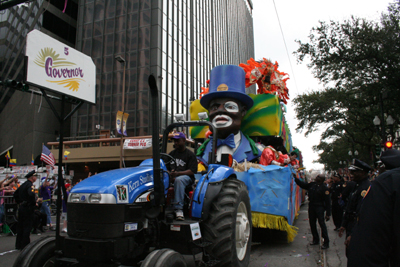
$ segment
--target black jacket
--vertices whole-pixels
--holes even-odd
[[[324,207],[326,211],[326,215],[329,216],[331,215],[331,211],[330,194],[328,187],[323,183],[322,184],[318,184],[315,182],[306,183],[302,181],[295,177],[295,181],[297,185],[306,190],[308,190],[308,194],[310,203],[310,207],[314,205],[317,206],[322,206]]]
[[[344,215],[343,217],[342,226],[346,228],[347,233],[350,234],[352,230],[351,227],[351,223],[354,222],[359,214],[363,200],[363,199],[367,192],[371,183],[370,182],[367,178],[357,183],[352,193],[350,194],[347,205],[345,209]]]
[[[400,266],[400,167],[386,172],[378,176],[372,184],[367,194],[363,200],[357,223],[353,230],[349,249],[348,266],[359,266],[390,267]]]
[[[333,183],[331,188],[330,189],[331,196],[332,202],[332,206],[339,206],[339,203],[340,197],[344,188],[343,185],[344,183],[341,181],[340,181],[336,183]]]
[[[20,204],[31,206],[35,206],[36,204],[36,196],[34,187],[31,181],[28,180],[20,186],[14,193],[14,197],[17,203]]]

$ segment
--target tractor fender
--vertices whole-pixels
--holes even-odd
[[[229,167],[223,165],[215,164],[210,164],[208,173],[204,175],[200,178],[193,195],[192,206],[192,217],[202,219],[207,219],[209,209],[212,202],[219,193],[222,187],[223,181],[229,177],[237,177],[233,169]]]

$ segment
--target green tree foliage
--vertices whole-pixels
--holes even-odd
[[[315,77],[321,81],[324,86],[323,90],[313,91],[297,96],[293,101],[295,105],[296,116],[299,121],[296,131],[305,130],[305,136],[318,129],[327,129],[323,132],[321,143],[313,149],[323,151],[318,162],[326,164],[331,161],[329,154],[342,158],[353,148],[362,151],[364,159],[370,163],[374,160],[371,154],[374,148],[374,144],[380,142],[372,121],[375,115],[381,114],[380,95],[384,90],[389,96],[384,102],[383,108],[385,113],[390,114],[398,123],[400,111],[400,95],[399,88],[400,80],[400,0],[398,0],[389,6],[387,13],[382,14],[380,21],[370,21],[366,19],[353,17],[342,22],[319,22],[318,27],[312,28],[307,44],[297,40],[299,47],[295,54],[299,62],[309,61],[307,65]],[[332,152],[335,148],[339,150],[347,144],[348,149],[342,149],[347,153],[341,157]],[[337,164],[338,160],[334,160],[329,165]]]

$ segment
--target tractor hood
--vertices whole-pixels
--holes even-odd
[[[91,194],[101,194],[101,198],[108,199],[113,196],[115,197],[116,203],[133,203],[138,196],[154,188],[153,177],[153,168],[152,159],[147,159],[141,163],[138,167],[110,170],[90,177],[75,185],[71,191],[70,196],[74,194],[75,199],[78,193],[80,201],[73,201],[76,202],[88,202]],[[167,191],[169,183],[169,178],[167,172],[164,172],[163,179],[164,183],[164,187]],[[163,170],[167,170],[164,163],[161,161],[160,166]],[[101,201],[100,203],[110,203],[110,201],[105,202]]]

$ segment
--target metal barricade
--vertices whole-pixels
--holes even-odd
[[[7,195],[3,196],[0,196],[0,203],[9,204],[16,204],[15,197],[14,199],[13,195]]]

